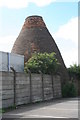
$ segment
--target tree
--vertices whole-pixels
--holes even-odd
[[[68,69],[68,71],[71,79],[72,77],[74,80],[75,76],[79,81],[80,77],[80,65],[72,64],[74,65],[71,65]]]
[[[58,69],[58,68],[60,64],[56,58],[56,54],[54,52],[49,54],[45,52],[46,53],[34,53],[30,59],[29,58],[28,62],[25,63],[25,69],[24,69],[26,73],[28,70],[28,69],[33,73],[39,73],[39,71],[40,71],[45,74],[53,74],[57,73]]]
[[[76,97],[77,95],[77,91],[75,86],[74,83],[70,82],[67,82],[62,88],[62,96],[65,97]]]

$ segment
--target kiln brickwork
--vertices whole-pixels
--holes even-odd
[[[40,27],[46,27],[46,26],[42,18],[43,17],[38,16],[40,17],[36,16],[33,16],[35,17],[31,16],[27,18],[26,19],[22,28],[23,29],[27,28]]]

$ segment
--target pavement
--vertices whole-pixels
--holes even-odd
[[[10,111],[7,112],[3,114],[3,118],[78,118],[78,98],[67,98],[65,99],[61,98],[63,99],[57,99],[49,101],[47,101],[39,103],[31,104],[19,107],[17,109]]]

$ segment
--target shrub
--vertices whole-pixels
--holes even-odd
[[[77,96],[77,92],[75,87],[73,83],[69,83],[69,82],[65,84],[62,89],[62,96],[65,97],[76,97]]]
[[[71,78],[75,79],[76,77],[79,81],[80,77],[80,65],[77,66],[76,64],[72,65],[68,68],[68,70],[70,77]]]
[[[30,59],[29,58],[28,62],[25,63],[25,69],[24,67],[25,72],[28,72],[28,68],[32,73],[39,73],[39,71],[40,71],[45,74],[51,74],[55,73],[53,74],[57,73],[58,68],[60,64],[59,63],[55,56],[57,55],[53,52],[54,53],[47,54],[49,53],[34,53]]]

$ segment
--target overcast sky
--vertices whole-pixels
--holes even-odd
[[[38,15],[42,16],[45,22],[48,29],[52,35],[55,40],[64,60],[65,63],[67,67],[75,63],[78,63],[78,1],[76,0],[65,0],[65,2],[64,2],[60,0],[0,0],[0,51],[10,52],[14,42],[18,36],[23,24],[24,24],[25,18],[31,15]]]

